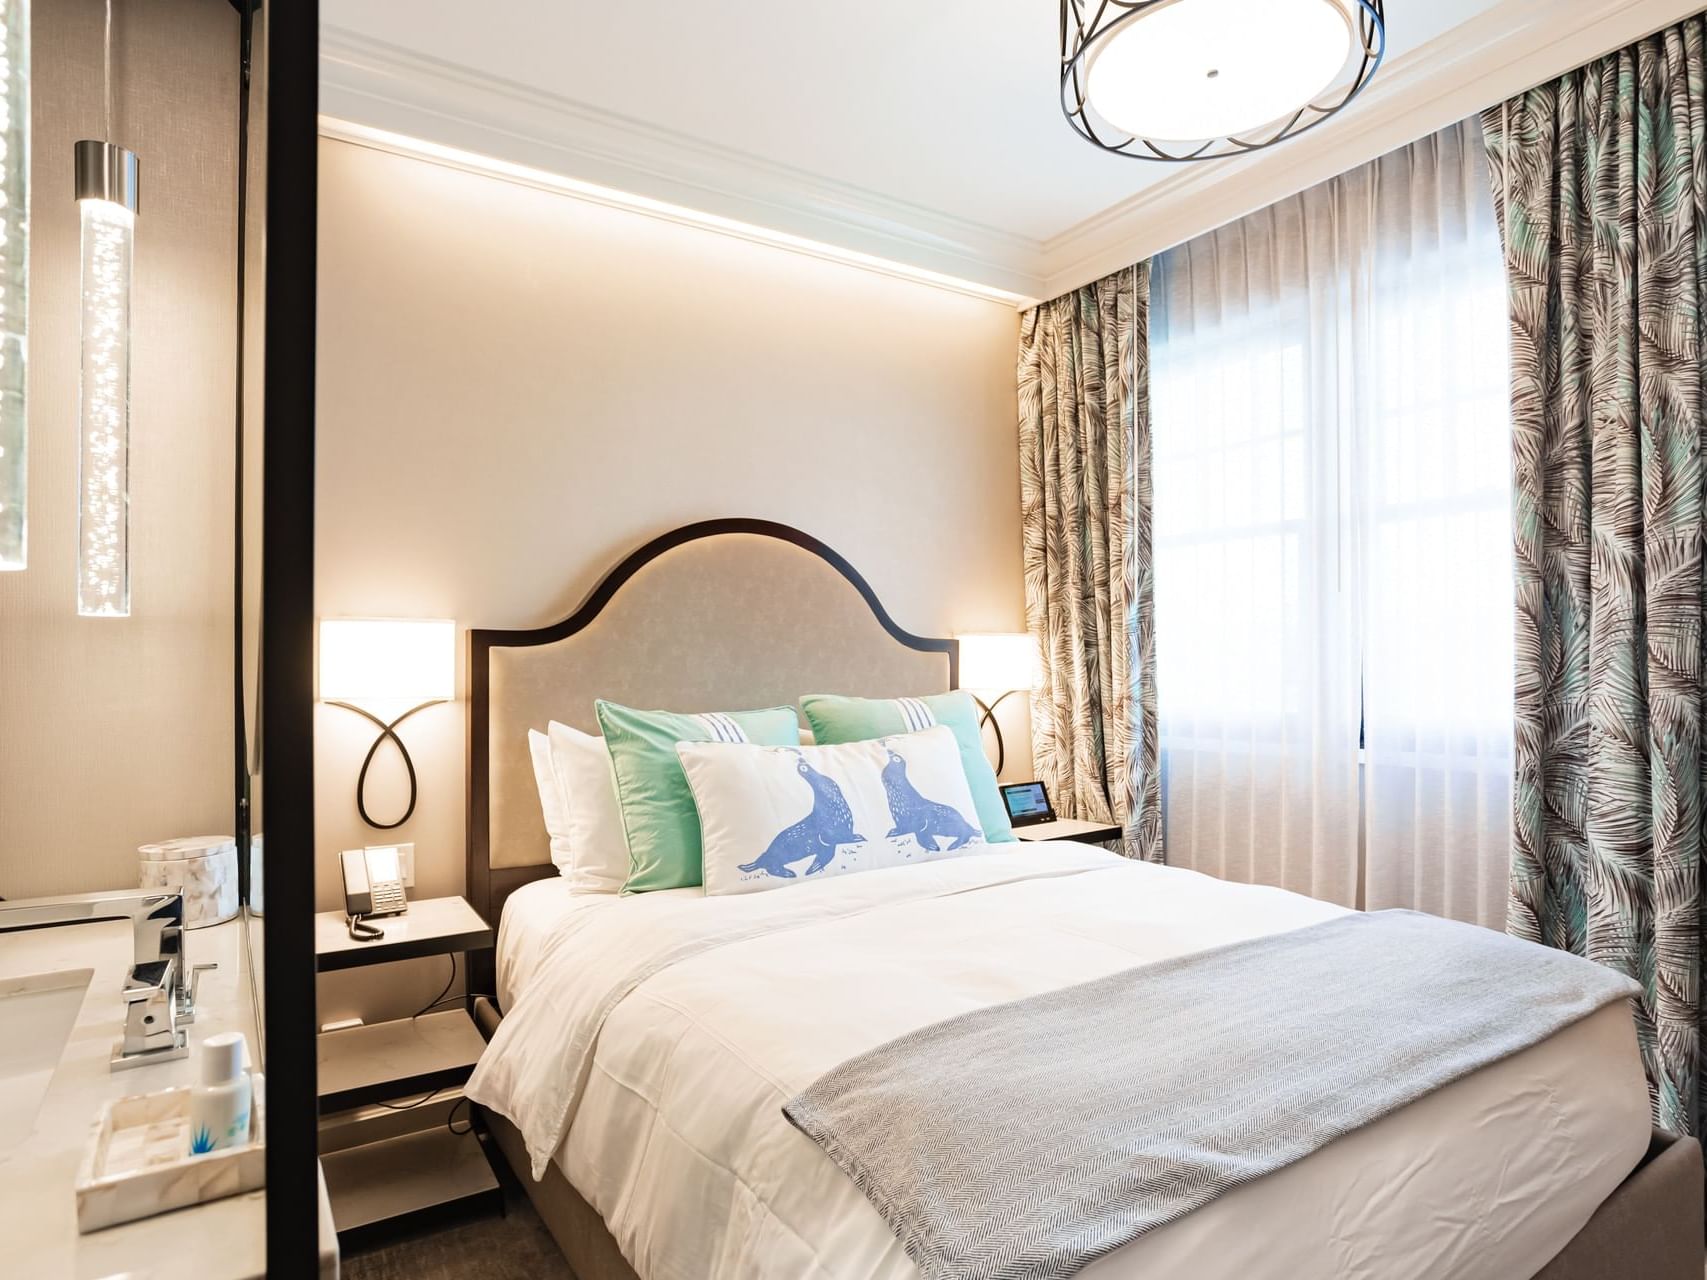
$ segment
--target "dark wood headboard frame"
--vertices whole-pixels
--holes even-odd
[[[643,567],[671,550],[697,540],[732,534],[754,535],[776,539],[812,553],[830,565],[857,590],[887,633],[899,644],[918,651],[943,653],[948,661],[948,689],[959,688],[959,641],[914,635],[900,627],[881,604],[872,588],[845,558],[817,538],[793,527],[760,519],[722,518],[686,525],[652,539],[610,569],[575,610],[564,620],[533,630],[470,629],[468,637],[469,680],[466,890],[468,902],[495,928],[508,894],[528,883],[558,873],[549,861],[534,865],[493,869],[490,863],[490,660],[493,649],[551,644],[579,633],[596,619],[620,589]],[[469,993],[495,995],[495,956],[488,950],[469,956]]]

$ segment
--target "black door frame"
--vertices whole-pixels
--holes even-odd
[[[267,1086],[267,1266],[272,1278],[311,1277],[318,1273],[319,1219],[315,968],[313,934],[315,844],[313,812],[316,228],[319,0],[275,0],[267,6],[267,159],[265,279],[263,549],[261,732],[266,791],[264,974]]]

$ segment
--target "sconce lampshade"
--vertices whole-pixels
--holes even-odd
[[[969,690],[1003,692],[1035,689],[1041,685],[1041,665],[1036,643],[1029,634],[983,634],[960,635],[960,685]]]
[[[412,705],[449,700],[455,696],[455,622],[445,620],[365,619],[323,619],[320,624],[319,690],[322,701],[368,706]]]

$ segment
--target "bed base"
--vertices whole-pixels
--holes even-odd
[[[1655,1131],[1642,1162],[1596,1211],[1589,1221],[1532,1280],[1702,1280],[1704,1261],[1704,1168],[1700,1141]],[[558,1244],[578,1280],[640,1280],[596,1211],[577,1193],[555,1163],[537,1183],[528,1176],[529,1160],[521,1133],[502,1116],[477,1108],[481,1121]],[[479,996],[475,1002],[475,1021],[488,1040],[502,1017],[490,1000]]]
[[[1653,1277],[1657,1280],[1692,1280],[1703,1272],[1703,1154],[1698,1138],[1683,1138],[1655,1130],[1643,1161],[1534,1280],[1613,1280],[1617,1277]]]
[[[576,1280],[639,1280],[601,1218],[568,1181],[556,1164],[549,1165],[543,1178],[536,1182],[529,1176],[531,1163],[522,1134],[507,1118],[476,1105],[472,1107],[478,1128],[489,1138],[488,1154],[494,1144],[502,1157],[500,1174],[523,1189],[573,1270]],[[474,1000],[474,1021],[484,1037],[490,1040],[502,1016],[488,997],[480,996]]]
[[[575,1190],[555,1164],[549,1166],[544,1177],[536,1183],[528,1176],[529,1159],[521,1132],[503,1117],[476,1107],[489,1134],[564,1255],[577,1280],[639,1280],[596,1211]]]

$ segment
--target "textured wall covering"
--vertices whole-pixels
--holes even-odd
[[[1707,22],[1696,17],[1487,112],[1484,118],[1512,297],[1517,640],[1516,750],[1511,932],[1597,959],[1642,981],[1636,1019],[1662,1128],[1700,1133],[1703,807],[1703,539],[1707,534],[1707,477],[1703,470],[1702,302],[1707,286]]]
[[[232,829],[231,508],[238,17],[223,0],[161,0],[115,7],[115,140],[140,154],[142,178],[133,297],[131,503],[132,617],[92,620],[76,616],[79,225],[70,172],[73,142],[101,133],[101,0],[54,0],[34,5],[30,340],[31,556],[27,571],[0,575],[0,894],[15,896],[136,884],[138,843]]]
[[[1010,307],[348,143],[322,141],[317,590],[320,613],[452,617],[462,626],[531,627],[564,617],[604,570],[653,535],[700,518],[735,515],[778,519],[822,538],[862,572],[899,624],[919,634],[1019,630],[1022,617],[1012,363],[1018,317]],[[420,895],[463,889],[465,705],[423,711],[404,727],[421,779],[419,809],[395,838],[417,841]],[[357,716],[323,707],[317,719],[317,838],[321,907],[337,905],[335,851],[380,839],[354,812],[353,783],[371,735]],[[329,975],[321,984],[323,1013],[418,1008],[445,980],[444,962],[422,965],[419,986],[361,993],[361,975]],[[391,815],[401,768],[386,750],[369,778],[374,813]],[[1026,719],[1003,710],[1012,777],[1029,777]]]
[[[1036,765],[1062,816],[1121,822],[1130,855],[1161,860],[1162,836],[1155,673],[1148,329],[1150,266],[1144,262],[1027,312],[1022,318],[1018,372],[1025,585],[1028,625],[1043,651],[1043,686],[1034,700]]]

